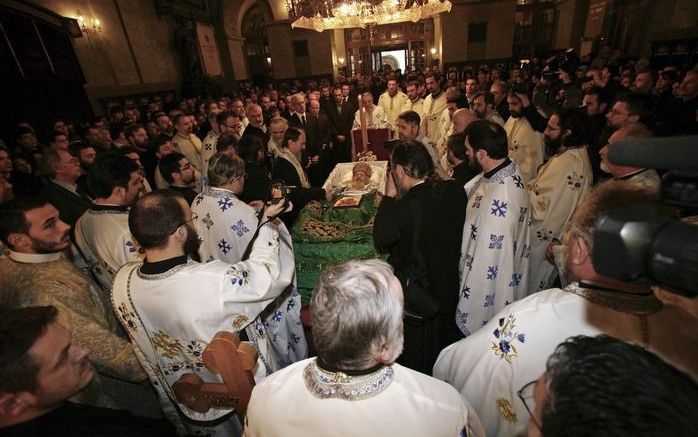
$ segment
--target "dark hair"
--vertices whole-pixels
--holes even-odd
[[[410,110],[402,112],[398,115],[398,119],[404,120],[406,123],[419,126],[421,121],[420,115],[415,111]]]
[[[140,153],[138,149],[134,147],[129,145],[130,146],[123,146],[115,150],[117,152],[121,155],[124,156],[134,153],[136,153],[139,157],[140,160]]]
[[[616,97],[616,102],[621,102],[627,105],[629,114],[639,116],[641,122],[645,123],[647,118],[653,114],[654,110],[654,99],[651,95],[633,92],[622,94]]]
[[[453,134],[448,137],[446,145],[448,150],[451,150],[454,156],[460,160],[466,160],[465,135],[464,133],[456,133],[458,134]]]
[[[0,238],[2,242],[9,246],[8,239],[9,235],[13,233],[27,233],[30,226],[26,219],[26,212],[45,206],[48,202],[45,198],[33,196],[31,197],[22,197],[7,202],[0,205]]]
[[[491,159],[502,159],[508,156],[508,141],[506,132],[503,127],[496,123],[485,120],[477,120],[470,123],[464,132],[465,136],[473,150],[477,150],[484,149]]]
[[[246,163],[259,163],[259,150],[263,149],[264,145],[259,137],[254,135],[248,135],[242,137],[238,145],[237,149],[237,153],[240,158]]]
[[[177,152],[164,156],[160,160],[158,166],[162,177],[164,178],[166,182],[170,183],[174,182],[172,175],[173,172],[179,172],[181,169],[179,161],[186,158],[183,154]]]
[[[487,91],[483,91],[485,92],[479,92],[475,94],[472,100],[474,101],[476,99],[482,96],[486,105],[492,105],[494,108],[495,104],[494,96],[491,92]]]
[[[585,91],[585,95],[596,95],[598,104],[606,103],[607,107],[610,106],[612,99],[611,94],[604,88],[603,88],[597,86],[593,86]]]
[[[302,133],[304,132],[303,130],[295,127],[290,127],[286,130],[282,143],[282,147],[287,148],[288,146],[289,141],[297,141]]]
[[[577,147],[592,143],[594,139],[589,119],[583,107],[576,107],[572,108],[565,108],[557,110],[554,114],[558,115],[561,134],[570,129],[570,133],[562,138],[562,144],[567,147]]]
[[[230,147],[237,149],[238,145],[238,141],[233,135],[225,134],[220,136],[217,140],[216,145],[216,152],[221,152],[226,150]]]
[[[93,164],[89,169],[87,177],[87,185],[90,192],[95,198],[105,198],[110,197],[115,187],[122,187],[127,189],[132,173],[139,170],[138,166],[134,161],[118,152],[110,151],[98,154]]]
[[[40,369],[29,354],[31,348],[42,335],[46,332],[48,325],[56,321],[57,309],[52,306],[38,306],[14,309],[0,309],[0,393],[16,393],[24,391],[33,392],[37,389],[37,375]]]
[[[233,117],[238,118],[238,115],[230,111],[224,111],[226,112],[221,112],[217,114],[216,118],[216,122],[220,125],[225,125],[226,120],[230,117]]]
[[[680,436],[694,434],[698,426],[698,385],[688,376],[665,362],[656,355],[640,347],[605,335],[595,337],[577,336],[567,340],[556,348],[546,364],[546,375],[549,397],[542,411],[542,436],[644,435]]]
[[[182,112],[181,112],[179,113],[178,113],[172,117],[172,121],[174,125],[177,125],[183,116],[184,117],[189,117],[189,115]]]
[[[67,138],[66,134],[62,131],[57,130],[53,130],[51,136],[51,142],[55,142],[57,136],[63,136]]]
[[[144,249],[159,248],[166,244],[171,233],[185,222],[185,215],[180,202],[181,196],[169,190],[157,190],[140,197],[129,211],[129,228],[133,236]]]
[[[452,98],[447,100],[447,103],[453,103],[456,105],[457,109],[469,108],[471,106],[470,105],[466,97],[459,93],[454,97]]]
[[[141,129],[145,129],[143,125],[138,123],[132,123],[127,126],[126,127],[124,132],[125,136],[127,139],[132,136],[137,131]]]
[[[393,147],[390,161],[391,165],[401,165],[404,169],[406,174],[414,179],[433,178],[434,174],[434,165],[431,157],[425,146],[419,142],[411,140],[406,141],[400,140]]]
[[[163,135],[158,135],[154,137],[153,137],[151,141],[149,146],[153,153],[159,153],[159,149],[164,145],[169,142],[171,142],[171,138],[169,136]]]

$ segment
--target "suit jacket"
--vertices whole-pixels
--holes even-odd
[[[248,124],[245,129],[240,139],[247,137],[257,137],[264,146],[267,141],[267,137],[265,132],[260,128]]]
[[[467,196],[462,186],[453,180],[435,182],[426,182],[413,187],[399,200],[389,197],[384,197],[376,215],[373,230],[374,244],[379,252],[390,254],[388,261],[394,268],[398,275],[416,263],[412,254],[415,222],[415,208],[419,208],[421,217],[418,241],[416,247],[425,262],[429,286],[428,291],[439,304],[439,312],[433,321],[436,337],[426,345],[406,327],[405,334],[405,350],[403,361],[408,367],[413,366],[417,370],[429,372],[441,349],[462,337],[455,323],[455,315],[459,297],[459,262],[467,200]],[[407,302],[410,296],[405,296]],[[419,364],[414,365],[413,360]]]
[[[303,129],[305,129],[307,125],[302,122],[300,116],[296,113],[292,113],[294,114],[290,114],[288,121],[289,123],[289,127],[293,127]],[[306,124],[309,116],[307,112],[305,114],[306,122]]]
[[[306,114],[306,125],[305,129],[306,135],[306,150],[310,156],[319,155],[322,150],[322,144],[329,144],[332,136],[332,128],[327,116],[321,113],[317,116],[310,114]]]
[[[91,203],[86,197],[76,194],[61,186],[51,181],[49,181],[44,187],[41,193],[44,198],[49,201],[52,205],[58,209],[60,219],[71,226],[71,234],[79,217],[90,207]]]

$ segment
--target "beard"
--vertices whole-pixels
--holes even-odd
[[[196,260],[199,260],[198,250],[201,244],[199,237],[195,229],[191,225],[187,223],[186,225],[187,231],[187,236],[183,246],[184,254]]]
[[[521,112],[517,111],[510,111],[510,116],[514,118],[520,118],[522,116]]]
[[[468,159],[468,166],[477,174],[482,173],[483,169],[481,164],[477,159],[474,155],[472,159]]]
[[[545,151],[546,157],[550,157],[556,154],[560,149],[562,145],[562,137],[560,136],[555,139],[549,138],[548,136],[544,136]]]
[[[59,252],[64,250],[68,248],[70,244],[69,232],[65,232],[67,233],[57,242],[48,242],[36,239],[32,239],[32,250],[37,254],[50,254]]]
[[[483,113],[477,110],[473,110],[474,115],[479,119],[485,119],[485,113]]]

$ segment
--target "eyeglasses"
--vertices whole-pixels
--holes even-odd
[[[170,235],[174,234],[180,227],[185,225],[190,222],[199,220],[198,219],[198,215],[196,213],[192,213],[192,215],[190,219],[185,221],[181,223],[176,225],[174,228],[169,234]]]
[[[538,429],[542,431],[542,427],[536,419],[532,410],[527,401],[527,398],[529,401],[534,400],[534,392],[537,380],[533,380],[522,387],[517,393],[517,395],[520,399],[524,405],[531,418],[531,419]]]

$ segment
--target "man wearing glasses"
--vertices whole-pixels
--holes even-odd
[[[248,260],[231,264],[218,260],[203,264],[193,261],[190,257],[196,253],[201,242],[191,222],[197,220],[183,198],[169,191],[155,191],[140,198],[129,212],[129,226],[133,235],[145,252],[144,262],[126,264],[116,275],[112,295],[112,303],[117,316],[129,335],[137,356],[159,395],[163,412],[178,429],[178,434],[192,435],[205,428],[223,429],[225,435],[239,435],[240,425],[229,409],[211,409],[204,413],[195,411],[176,401],[171,387],[186,373],[193,373],[209,383],[219,378],[204,366],[202,354],[208,343],[219,330],[240,333],[258,320],[259,314],[282,293],[292,281],[294,269],[281,264],[278,224],[270,220],[281,212],[284,205],[271,205],[264,210],[258,237],[254,243]],[[254,344],[261,357],[253,371],[258,379],[271,371],[266,364],[268,345],[264,337]]]
[[[195,170],[186,157],[179,153],[174,153],[161,158],[159,165],[159,170],[165,181],[169,184],[169,188],[183,197],[190,206],[197,194],[194,188],[196,179],[195,174]]]
[[[568,279],[575,281],[563,289],[554,288],[538,292],[507,306],[471,336],[443,349],[434,368],[434,376],[450,383],[469,401],[478,414],[488,436],[510,436],[525,431],[528,418],[525,406],[515,394],[528,382],[537,379],[545,369],[545,361],[559,343],[571,336],[608,334],[619,339],[639,344],[695,377],[698,373],[698,340],[694,337],[698,329],[698,321],[681,308],[662,304],[654,295],[648,285],[622,282],[601,275],[595,270],[592,259],[596,221],[615,207],[656,203],[656,192],[636,184],[620,181],[612,181],[600,185],[579,204],[569,224],[565,244],[558,249],[560,264],[566,266]]]
[[[527,436],[532,437],[546,436],[649,435],[676,436],[692,435],[698,427],[698,385],[688,376],[641,347],[603,335],[595,337],[577,336],[569,339],[559,345],[547,361],[545,371],[539,378],[528,383],[517,392],[528,413]]]

